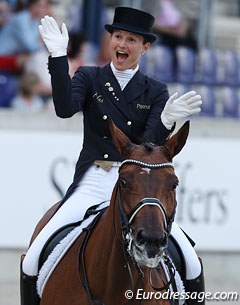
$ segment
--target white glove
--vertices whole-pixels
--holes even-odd
[[[200,107],[202,103],[201,96],[199,95],[194,91],[189,91],[183,95],[179,97],[178,98],[178,93],[175,93],[171,96],[169,98],[161,114],[161,118],[162,122],[167,129],[171,129],[174,123],[191,115],[197,114],[201,111]]]
[[[65,23],[62,24],[61,31],[60,30],[57,24],[57,23],[53,17],[45,16],[45,17],[41,19],[41,25],[39,25],[39,30],[43,40],[49,52],[52,57],[56,57],[65,56],[67,53],[68,40],[69,40],[68,32]]]

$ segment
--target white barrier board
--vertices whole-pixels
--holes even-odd
[[[0,247],[26,247],[36,224],[49,207],[61,199],[60,190],[63,194],[72,181],[74,169],[82,144],[82,134],[63,132],[47,132],[13,131],[1,130],[0,135],[0,185],[1,189],[0,212]],[[240,229],[240,205],[239,201],[240,163],[240,142],[232,139],[196,138],[190,138],[180,154],[174,160],[176,171],[180,181],[177,193],[178,203],[176,221],[195,241],[199,250],[212,250],[235,251],[240,250],[240,239],[236,237]]]

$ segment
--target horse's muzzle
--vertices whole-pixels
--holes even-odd
[[[136,262],[151,268],[156,268],[158,265],[162,257],[167,246],[167,236],[165,233],[161,235],[160,233],[159,235],[153,234],[153,235],[144,230],[140,230],[137,234],[132,246],[133,255]]]

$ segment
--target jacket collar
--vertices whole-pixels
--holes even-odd
[[[142,72],[138,71],[129,82],[123,91],[122,91],[118,82],[111,69],[110,64],[109,64],[104,67],[100,69],[100,82],[103,87],[105,87],[105,91],[108,95],[115,103],[118,98],[120,100],[125,99],[126,104],[127,103],[131,103],[131,101],[135,99],[139,96],[143,94],[143,93],[147,88],[148,86],[145,80],[145,76]]]

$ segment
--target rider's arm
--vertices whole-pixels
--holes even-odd
[[[71,79],[68,72],[68,61],[66,56],[53,58],[49,57],[49,71],[51,75],[52,89],[53,100],[55,108],[56,113],[59,117],[63,118],[67,118],[72,116],[76,113],[83,110],[86,99],[87,91],[89,86],[89,82],[88,75],[84,68],[78,69],[73,78]]]

